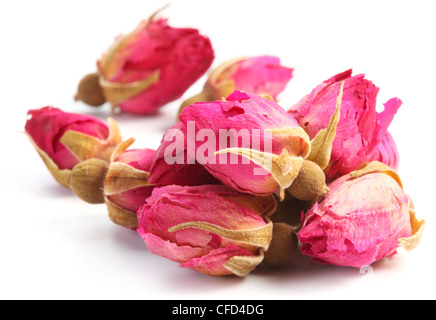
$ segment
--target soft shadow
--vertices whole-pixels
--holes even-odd
[[[359,269],[348,267],[341,267],[316,263],[312,261],[311,257],[304,255],[299,251],[291,263],[287,266],[282,268],[272,268],[262,264],[251,274],[263,277],[268,277],[268,281],[272,281],[286,285],[293,283],[317,280],[326,284],[336,285],[340,285],[340,283],[352,277],[360,276]]]
[[[239,286],[243,284],[246,279],[241,277],[233,276],[209,276],[193,270],[185,269],[182,278],[180,275],[180,271],[169,274],[165,278],[168,282],[167,286],[171,286],[175,290],[183,290],[183,292],[190,293],[188,292],[196,293],[200,292],[205,293],[205,299],[208,292],[213,293],[223,288],[230,288]]]
[[[117,245],[143,253],[145,249],[148,253],[147,247],[142,239],[138,233],[134,230],[120,226],[115,225],[112,231],[112,235],[113,239]]]

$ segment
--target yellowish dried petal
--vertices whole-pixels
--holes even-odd
[[[332,117],[331,116],[330,122],[327,128],[319,131],[311,143],[311,150],[310,154],[306,159],[314,162],[318,164],[320,168],[324,170],[328,165],[330,161],[333,142],[335,138],[336,134],[337,126],[339,122],[340,118],[340,111],[342,100],[344,85],[344,80],[341,84],[340,92],[337,99],[336,110]]]

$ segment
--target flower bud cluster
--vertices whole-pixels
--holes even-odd
[[[88,203],[105,205],[111,221],[139,234],[151,252],[178,263],[182,266],[212,276],[234,275],[244,277],[261,265],[271,268],[286,267],[299,252],[319,263],[360,268],[397,253],[399,247],[411,250],[419,244],[426,222],[417,219],[414,206],[398,175],[399,153],[388,127],[402,103],[397,97],[386,101],[383,113],[376,112],[376,99],[379,89],[363,75],[353,75],[350,69],[325,81],[287,110],[281,106],[278,97],[292,77],[293,69],[281,65],[279,58],[272,56],[233,58],[212,70],[201,93],[181,103],[176,124],[164,134],[157,150],[130,148],[136,139],[123,140],[116,122],[110,117],[107,123],[91,116],[69,113],[50,107],[30,111],[25,130],[33,146],[57,182]],[[166,19],[158,19],[153,15],[130,34],[120,37],[98,63],[98,72],[82,79],[76,98],[96,107],[107,101],[129,113],[151,113],[171,101],[178,99],[211,66],[214,56],[210,41],[195,29],[178,29],[168,26]]]

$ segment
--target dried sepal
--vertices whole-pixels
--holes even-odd
[[[354,171],[349,174],[353,178],[357,178],[367,174],[378,172],[379,173],[384,173],[390,176],[403,188],[403,185],[401,180],[397,172],[387,165],[383,163],[376,161],[371,161],[373,162],[363,164],[359,170]]]
[[[73,168],[69,181],[69,185],[72,191],[81,199],[90,204],[100,204],[105,202],[105,199],[103,191],[104,183],[109,164],[107,161],[99,159],[91,159],[81,162]]]
[[[135,139],[134,138],[130,138],[118,144],[114,150],[111,156],[110,161],[111,163],[115,162],[118,157],[132,145],[135,141]]]
[[[295,127],[275,128],[269,129],[265,129],[265,131],[274,136],[289,137],[288,143],[290,143],[291,147],[290,149],[295,151],[295,155],[305,158],[310,154],[311,150],[311,142],[309,137],[303,128],[297,126]]]
[[[178,113],[178,118],[182,112],[185,108],[198,102],[204,102],[209,101],[211,100],[210,95],[205,91],[203,91],[198,94],[184,101],[180,107]]]
[[[118,104],[133,97],[141,93],[159,81],[160,71],[156,70],[152,75],[139,81],[131,82],[127,83],[115,82],[111,82],[106,80],[102,77],[100,77],[100,85],[108,102],[114,107],[118,106]]]
[[[209,231],[218,235],[224,238],[244,244],[250,246],[262,248],[266,250],[268,248],[272,238],[272,223],[270,222],[264,226],[255,229],[247,230],[232,230],[228,229],[212,224],[205,222],[198,221],[196,222],[189,222],[180,224],[169,229],[169,232],[173,232],[184,229],[191,228],[195,228]]]
[[[48,156],[48,154],[38,147],[32,138],[27,132],[26,134],[30,141],[47,168],[56,181],[62,186],[66,188],[69,188],[69,180],[71,172],[71,170],[67,169],[60,169],[58,165]]]
[[[412,229],[412,236],[407,238],[400,238],[399,241],[399,245],[408,251],[412,250],[418,246],[422,238],[425,227],[425,219],[419,220],[416,218],[416,214],[414,209],[409,207],[410,220]]]
[[[112,201],[107,198],[106,197],[105,202],[107,207],[110,220],[114,223],[123,227],[135,229],[138,225],[138,221],[136,213],[125,209],[112,202]]]
[[[277,192],[281,200],[284,200],[285,195],[285,191],[291,185],[298,175],[303,163],[303,157],[298,157],[290,156],[287,150],[285,148],[281,155],[258,151],[258,150],[243,148],[229,148],[218,151],[214,154],[233,153],[247,158],[270,173],[280,187]]]
[[[337,98],[336,108],[335,112],[331,118],[328,127],[319,131],[315,138],[311,142],[311,151],[307,159],[314,162],[318,164],[320,168],[324,170],[328,165],[330,161],[333,143],[336,135],[337,126],[339,122],[340,118],[340,111],[342,100],[344,86],[344,82],[342,82],[339,94]]]
[[[137,188],[151,185],[148,181],[149,173],[141,170],[136,169],[126,164],[117,162],[111,164],[107,174],[106,179],[104,185],[104,189],[106,196],[117,194],[133,189]]]
[[[95,137],[79,132],[70,130],[65,133],[60,140],[60,141],[79,161],[83,161],[96,158],[108,161],[110,160],[112,153],[115,148],[122,140],[118,125],[115,120],[108,118],[109,130],[109,135],[107,139],[103,141]]]
[[[229,259],[224,265],[226,269],[230,271],[234,274],[240,277],[244,277],[257,268],[257,267],[264,259],[264,251],[262,248],[257,255],[253,256],[235,256]]]

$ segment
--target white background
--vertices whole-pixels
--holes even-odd
[[[129,31],[167,1],[2,1],[0,5],[0,89],[1,95],[0,218],[0,299],[344,299],[436,299],[435,254],[435,150],[436,108],[434,94],[436,87],[436,25],[434,1],[253,1],[173,0],[171,6],[162,13],[172,26],[197,28],[210,37],[216,52],[214,66],[235,56],[271,54],[281,57],[283,64],[295,68],[295,75],[281,98],[281,106],[288,108],[324,80],[351,67],[355,73],[363,73],[381,89],[378,99],[379,109],[389,98],[397,96],[404,102],[390,128],[397,142],[401,157],[400,172],[406,190],[414,200],[418,216],[427,220],[427,227],[420,247],[410,253],[401,250],[397,256],[375,263],[372,273],[362,274],[356,269],[317,265],[304,256],[298,257],[293,265],[279,271],[259,269],[243,279],[234,277],[216,278],[179,268],[177,264],[151,254],[137,234],[110,223],[104,205],[91,206],[56,184],[23,133],[27,110],[51,105],[70,112],[88,113],[105,120],[111,114],[108,106],[95,110],[73,100],[77,84],[83,75],[95,70],[95,62],[118,34]],[[115,116],[125,137],[137,137],[136,148],[157,148],[164,131],[173,125],[181,99],[162,108],[159,114],[153,117]],[[204,81],[204,77],[184,94],[186,98],[198,92]]]

